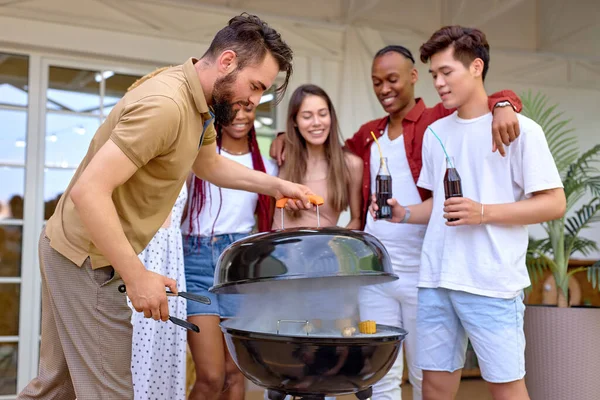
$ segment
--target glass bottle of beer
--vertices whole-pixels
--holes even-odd
[[[387,205],[387,200],[392,198],[392,178],[388,168],[387,157],[380,157],[380,165],[378,173],[376,177],[376,196],[378,209],[377,214],[377,219],[388,219],[392,217],[392,213],[391,206]]]
[[[444,184],[445,198],[448,199],[451,197],[463,197],[461,179],[459,174],[455,166],[454,157],[446,158],[446,166],[447,166],[444,178]],[[448,219],[449,222],[456,221],[456,217]]]

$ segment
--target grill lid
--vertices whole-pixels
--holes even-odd
[[[315,228],[302,228],[286,229],[253,235],[233,243],[221,255],[216,266],[214,286],[209,291],[216,293],[260,293],[268,285],[283,285],[297,279],[313,279],[332,278],[355,279],[361,285],[385,283],[399,278],[393,274],[389,255],[381,242],[373,236],[361,231],[353,231],[337,227]]]

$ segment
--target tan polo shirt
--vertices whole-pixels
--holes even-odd
[[[190,171],[200,146],[212,143],[216,140],[216,134],[205,98],[194,65],[197,59],[189,59],[186,63],[168,69],[151,78],[126,94],[116,105],[93,137],[88,151],[58,204],[54,214],[47,223],[46,232],[53,248],[80,267],[89,256],[93,269],[111,265],[93,244],[70,198],[70,191],[94,155],[108,140],[112,140],[138,168],[132,177],[113,192],[112,198],[126,237],[138,255],[147,245],[168,216]],[[105,167],[110,174],[110,165]]]

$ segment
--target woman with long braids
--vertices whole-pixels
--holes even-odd
[[[217,400],[244,400],[245,382],[243,376],[229,355],[219,324],[222,319],[235,316],[238,304],[235,295],[221,296],[208,292],[214,281],[215,266],[219,256],[227,246],[251,233],[257,225],[259,231],[266,231],[270,229],[272,218],[271,198],[253,193],[219,188],[194,176],[188,179],[189,195],[188,209],[182,225],[187,286],[189,292],[209,297],[212,302],[210,306],[188,301],[188,321],[199,326],[201,334],[188,333],[188,340],[196,372],[196,380],[188,399]],[[255,109],[244,108],[239,111],[230,126],[217,126],[217,150],[222,155],[253,169],[277,176],[278,169],[275,162],[261,156],[254,129]]]

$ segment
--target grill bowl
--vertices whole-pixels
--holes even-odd
[[[358,335],[350,337],[339,337],[311,335],[286,335],[274,333],[256,332],[236,328],[234,319],[222,321],[220,326],[224,334],[227,346],[234,361],[243,374],[251,381],[264,388],[302,397],[356,393],[367,389],[382,378],[391,368],[398,355],[401,344],[408,332],[400,328],[377,324],[378,335]]]

